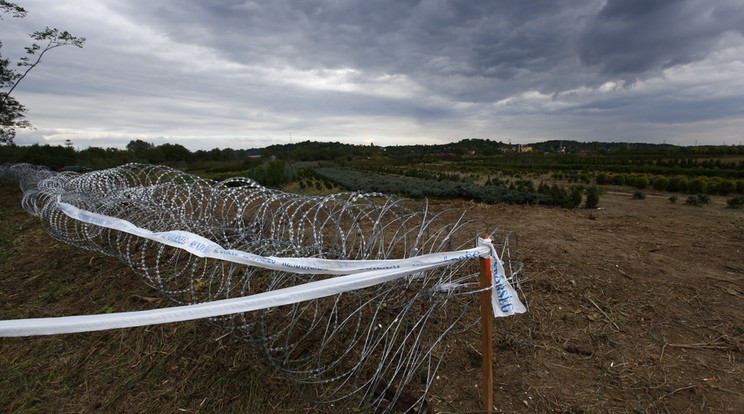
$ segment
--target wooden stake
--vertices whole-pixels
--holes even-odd
[[[480,294],[480,302],[482,345],[483,404],[485,413],[493,413],[493,358],[492,335],[492,328],[493,310],[491,304],[491,290],[483,290]],[[491,275],[491,258],[480,258],[480,285],[481,289],[486,289],[492,286]],[[489,235],[482,235],[483,239],[487,239]]]

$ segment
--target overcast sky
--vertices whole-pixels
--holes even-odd
[[[67,47],[52,51],[13,94],[29,109],[27,116],[36,130],[20,131],[15,142],[61,144],[69,137],[79,149],[91,146],[122,147],[132,139],[181,144],[193,150],[218,147],[253,148],[274,144],[313,140],[382,145],[446,143],[466,138],[482,138],[524,143],[555,139],[693,144],[740,144],[744,138],[744,0],[535,0],[477,1],[399,0],[371,1],[307,0],[290,1],[117,0],[18,0],[30,12],[24,20],[5,16],[0,29],[3,57],[20,57],[30,32],[51,26],[88,38],[84,48]]]

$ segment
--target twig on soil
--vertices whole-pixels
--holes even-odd
[[[215,342],[217,342],[226,337],[232,334],[232,332],[228,332],[213,340]]]
[[[627,273],[622,270],[616,265],[616,270],[622,274],[622,275],[631,280],[635,280],[634,278]]]
[[[598,306],[591,298],[587,297],[585,298],[590,301],[603,315],[607,318],[618,331],[620,331],[620,329],[618,325]]]
[[[469,348],[475,352],[478,356],[482,356],[482,353],[474,347],[473,348],[472,344],[468,344]]]
[[[711,276],[706,276],[706,279],[709,279],[734,285],[739,286],[744,286],[744,284],[741,283],[736,281],[724,278]],[[723,267],[729,267],[727,266],[723,265],[725,266]],[[744,272],[740,272],[743,273],[744,273]]]
[[[704,349],[725,350],[734,350],[735,348],[728,346],[723,346],[711,344],[667,344],[668,346],[677,348],[692,349]]]
[[[550,362],[550,366],[551,365],[568,370],[579,371],[583,370],[581,369],[583,368],[578,368],[570,367],[554,363]]]
[[[699,387],[698,385],[691,385],[683,387],[674,390],[664,395],[655,401],[658,402],[678,392],[687,390]]]
[[[734,346],[712,343],[695,343],[691,344],[667,344],[664,346],[687,349],[703,349],[724,350],[737,350],[738,348]]]
[[[724,264],[723,266],[726,268],[735,272],[744,274],[744,269],[737,267]],[[711,276],[710,278],[712,278]]]
[[[727,389],[720,387],[714,385],[708,384],[708,387],[721,391],[730,393],[735,395],[742,396],[743,394],[739,392]]]

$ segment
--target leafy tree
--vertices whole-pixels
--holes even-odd
[[[278,187],[290,183],[298,178],[298,174],[295,168],[281,160],[273,160],[251,170],[248,176],[261,184],[268,187]],[[322,182],[318,181],[314,184],[319,191],[322,187]]]
[[[167,143],[156,147],[155,149],[159,150],[162,156],[165,161],[177,162],[179,161],[186,162],[190,161],[192,157],[192,153],[188,149],[183,146],[179,144],[173,144]]]
[[[129,142],[126,146],[127,151],[133,152],[137,154],[141,153],[149,149],[154,148],[154,144],[138,139]]]
[[[4,143],[12,145],[18,128],[30,128],[31,124],[25,119],[26,108],[11,95],[18,86],[34,68],[40,64],[44,55],[49,51],[58,47],[70,45],[82,48],[86,38],[73,36],[69,32],[47,27],[43,30],[34,32],[29,36],[35,41],[31,46],[25,47],[26,55],[16,63],[17,69],[12,68],[10,60],[2,58],[0,53],[0,144]],[[0,0],[0,21],[3,15],[9,15],[14,18],[24,18],[28,12],[16,3]],[[3,44],[0,40],[0,49]]]
[[[66,147],[35,144],[27,147],[20,147],[25,150],[22,157],[19,161],[32,164],[46,166],[55,169],[59,169],[67,165],[75,165],[77,162],[77,157],[74,149]]]

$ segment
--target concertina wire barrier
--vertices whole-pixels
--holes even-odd
[[[342,193],[325,196],[306,196],[266,188],[245,177],[216,182],[163,166],[132,164],[83,174],[53,171],[28,164],[0,165],[0,178],[19,182],[23,192],[22,207],[39,218],[52,236],[71,245],[120,259],[149,285],[179,306],[149,311],[58,318],[0,321],[0,336],[19,336],[88,331],[204,318],[235,334],[260,352],[277,371],[295,381],[317,385],[319,403],[352,399],[357,405],[371,404],[379,413],[400,409],[400,399],[411,412],[426,412],[425,396],[439,367],[447,336],[470,328],[474,318],[466,318],[475,294],[481,292],[474,258],[492,256],[492,300],[495,317],[526,311],[512,285],[519,288],[520,267],[512,265],[507,236],[502,239],[500,254],[490,240],[479,239],[476,248],[454,245],[459,240],[473,241],[475,234],[462,235],[470,223],[460,214],[430,212],[426,204],[414,210],[401,200],[377,193]],[[408,387],[420,397],[411,397]]]

